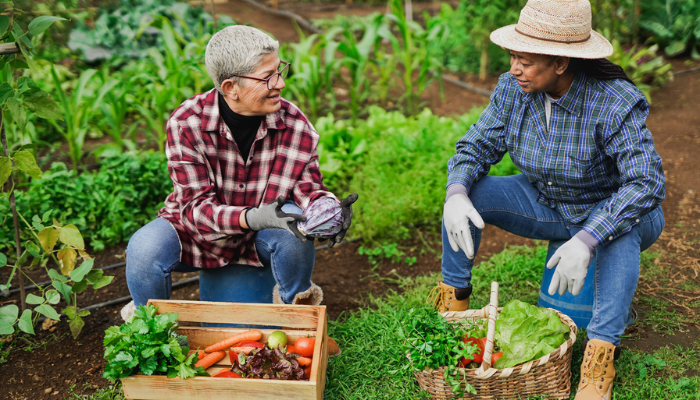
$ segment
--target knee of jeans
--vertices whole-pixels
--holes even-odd
[[[306,260],[310,260],[313,262],[315,254],[314,241],[307,241],[307,243],[303,243],[299,240],[291,233],[284,231],[284,239],[279,241],[274,248],[274,252],[276,256],[285,258],[286,259],[298,260],[300,263]]]
[[[157,266],[164,272],[168,272],[163,269],[173,264],[170,260],[178,261],[180,254],[180,247],[179,242],[176,237],[175,244],[169,235],[161,234],[153,234],[143,229],[141,229],[132,236],[127,245],[126,252],[126,265],[128,273],[137,273]]]
[[[286,213],[290,213],[303,214],[303,212],[300,207],[299,207],[294,203],[292,201],[288,201],[282,206],[281,210]]]

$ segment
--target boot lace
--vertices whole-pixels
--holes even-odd
[[[596,384],[600,377],[603,377],[603,365],[605,361],[605,357],[606,349],[603,347],[597,347],[594,352],[593,356],[589,360],[589,361],[582,370],[581,373],[584,378],[586,383]]]
[[[433,288],[429,293],[426,299],[426,304],[432,305],[439,309],[444,305],[444,299],[443,292],[442,288],[438,285]]]

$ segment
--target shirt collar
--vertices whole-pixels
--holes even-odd
[[[213,131],[225,132],[224,126],[225,124],[219,112],[218,99],[218,93],[216,89],[212,89],[205,97],[203,104],[203,109],[207,111],[202,113],[201,120],[201,130],[210,132]],[[283,120],[282,114],[286,109],[286,101],[282,99],[282,108],[274,113],[269,114],[263,119],[261,127],[267,129],[275,129],[279,130],[287,128]]]
[[[560,98],[556,100],[553,104],[557,104],[572,114],[582,117],[582,111],[585,98],[585,93],[586,77],[584,73],[580,72],[575,75],[575,76],[567,92]],[[532,101],[535,98],[544,98],[544,93],[524,93],[522,100],[524,103]]]

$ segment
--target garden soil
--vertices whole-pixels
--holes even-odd
[[[647,351],[669,344],[688,346],[700,337],[696,314],[699,310],[688,305],[699,300],[696,289],[700,283],[700,252],[689,243],[697,243],[700,236],[700,156],[700,114],[696,111],[700,99],[700,71],[677,75],[673,81],[652,94],[653,102],[647,123],[654,136],[656,147],[663,158],[667,181],[667,197],[662,206],[666,217],[666,230],[651,250],[664,251],[672,261],[660,261],[658,266],[666,279],[662,281],[644,277],[640,280],[634,305],[641,315],[638,322],[628,329],[622,345]],[[14,349],[0,366],[0,399],[64,399],[76,394],[90,394],[110,383],[102,377],[104,366],[102,341],[107,327],[122,323],[119,313],[123,303],[94,310],[85,320],[85,326],[77,339],[71,337],[66,322],[38,327],[36,337],[19,336]],[[331,319],[343,319],[343,314],[365,306],[368,295],[380,295],[389,290],[400,290],[395,281],[396,275],[413,277],[440,271],[440,247],[438,225],[434,224],[417,229],[415,242],[402,243],[402,250],[417,259],[414,264],[388,262],[372,265],[366,257],[358,254],[360,240],[318,250],[313,281],[322,287],[325,294],[324,301]],[[296,32],[289,20],[268,15],[237,0],[217,6],[217,12],[225,12],[239,22],[246,22],[271,32],[282,41],[297,40]],[[435,86],[423,98],[435,113],[443,115],[461,114],[488,101],[486,97],[446,83],[444,101]],[[647,309],[639,300],[640,295],[668,300],[674,307],[668,311],[685,317],[688,322],[673,334],[662,337],[652,329],[655,322],[645,320]],[[486,226],[477,263],[502,250],[508,245],[535,244],[531,241],[515,236],[492,226]],[[116,277],[112,284],[97,291],[88,290],[79,300],[80,307],[112,300],[129,294],[122,267],[106,272]],[[294,3],[281,3],[282,7],[288,7],[306,17],[332,17],[336,12],[362,14],[385,9],[359,6],[314,6],[304,3],[302,10]],[[124,261],[123,247],[114,247],[95,255],[97,268]],[[195,300],[199,299],[198,284],[192,283],[174,290],[172,299]],[[689,70],[700,65],[674,60],[675,71]],[[498,78],[492,75],[487,82],[470,81],[483,88],[492,88]],[[19,304],[19,295],[0,299],[0,306],[10,303]],[[194,274],[175,274],[174,281],[190,278]],[[47,277],[35,276],[40,282]]]

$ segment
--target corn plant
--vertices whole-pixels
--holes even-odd
[[[130,150],[134,149],[136,145],[136,140],[135,135],[138,124],[132,124],[128,127],[126,123],[128,115],[133,112],[133,104],[135,104],[135,98],[131,91],[134,86],[143,83],[138,77],[125,75],[114,78],[107,69],[103,68],[98,75],[101,81],[100,86],[109,86],[113,89],[105,93],[104,100],[99,104],[102,115],[98,125],[101,129],[109,134],[114,141],[103,146],[98,152],[101,153],[110,149],[120,152],[126,148]]]
[[[57,96],[59,108],[64,118],[63,123],[53,120],[48,120],[61,134],[68,144],[69,148],[68,154],[71,159],[73,169],[77,170],[81,165],[81,161],[84,154],[85,139],[92,124],[100,112],[99,107],[106,93],[120,82],[115,79],[109,80],[106,84],[100,87],[96,94],[93,95],[96,83],[93,79],[98,71],[89,69],[82,72],[75,87],[71,93],[66,93],[63,89],[55,70],[52,66],[51,73]]]
[[[382,30],[382,36],[390,42],[394,53],[400,61],[403,69],[401,76],[405,91],[399,100],[406,100],[407,110],[410,114],[416,114],[418,107],[418,102],[423,92],[435,77],[430,71],[436,71],[439,78],[441,66],[436,58],[432,57],[428,50],[428,44],[439,36],[442,28],[438,26],[432,27],[431,31],[427,31],[416,22],[407,19],[402,0],[389,0],[391,12],[385,16],[393,23],[399,34],[397,38],[387,30]]]
[[[307,37],[299,30],[300,42],[281,47],[280,52],[280,58],[291,63],[292,73],[286,80],[286,92],[289,93],[289,98],[298,105],[312,122],[316,121],[318,117],[333,110],[337,104],[333,86],[338,73],[339,64],[335,57],[335,52],[338,45],[337,42],[327,40],[326,36],[314,34]]]

